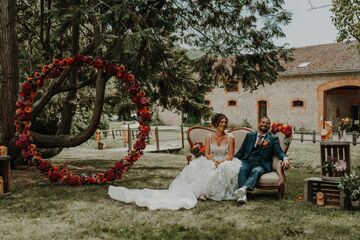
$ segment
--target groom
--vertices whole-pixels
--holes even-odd
[[[239,189],[235,190],[235,195],[238,199],[238,203],[246,203],[247,200],[246,195],[247,191],[253,191],[258,181],[263,174],[272,171],[272,162],[274,153],[282,160],[281,167],[286,169],[289,165],[289,161],[280,146],[278,137],[268,133],[270,126],[270,119],[267,117],[262,117],[258,123],[258,131],[252,132],[247,134],[240,149],[234,156],[242,161],[242,163],[238,177],[238,181]]]

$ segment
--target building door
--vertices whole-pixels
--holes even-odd
[[[267,101],[266,101],[260,100],[262,101],[258,101],[258,119],[259,121],[262,117],[267,116]]]
[[[352,105],[351,108],[351,117],[354,121],[353,124],[352,131],[359,131],[360,129],[359,130],[360,112],[360,105]]]

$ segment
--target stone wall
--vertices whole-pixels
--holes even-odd
[[[327,96],[328,113],[327,116],[320,116],[320,107],[324,104],[318,104],[323,99],[318,99],[321,95],[319,86],[333,81],[336,88],[338,82],[348,82],[348,79],[352,79],[350,83],[357,82],[356,86],[360,86],[360,74],[324,74],[322,75],[294,76],[284,76],[279,78],[275,83],[261,87],[251,93],[248,90],[246,93],[239,82],[239,92],[226,92],[225,87],[219,87],[215,88],[206,95],[205,99],[210,101],[210,105],[214,110],[214,112],[221,112],[228,116],[230,126],[235,126],[241,124],[245,119],[255,128],[257,124],[258,114],[258,102],[262,100],[267,101],[267,114],[271,120],[286,123],[293,125],[298,129],[303,128],[307,130],[319,130],[319,121],[332,116],[336,100]],[[165,124],[171,124],[180,125],[180,115],[166,111],[164,112],[159,112],[159,117]],[[295,100],[300,100],[304,102],[304,107],[293,107],[291,103]],[[336,104],[347,105],[350,100],[343,101]],[[229,101],[235,101],[235,105],[228,105]]]

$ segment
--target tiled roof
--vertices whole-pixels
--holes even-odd
[[[286,70],[279,75],[292,75],[313,74],[326,73],[349,72],[360,71],[360,56],[359,52],[357,48],[357,42],[346,43],[335,43],[322,45],[308,46],[294,49],[293,53],[294,55],[294,61],[292,62],[282,64]],[[301,65],[304,67],[299,67]]]

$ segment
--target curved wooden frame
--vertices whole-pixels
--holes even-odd
[[[190,146],[191,149],[193,147],[193,143],[190,138],[189,134],[190,132],[191,131],[195,129],[202,129],[207,130],[211,132],[215,132],[216,131],[212,128],[200,126],[194,126],[187,129],[187,140]]]

